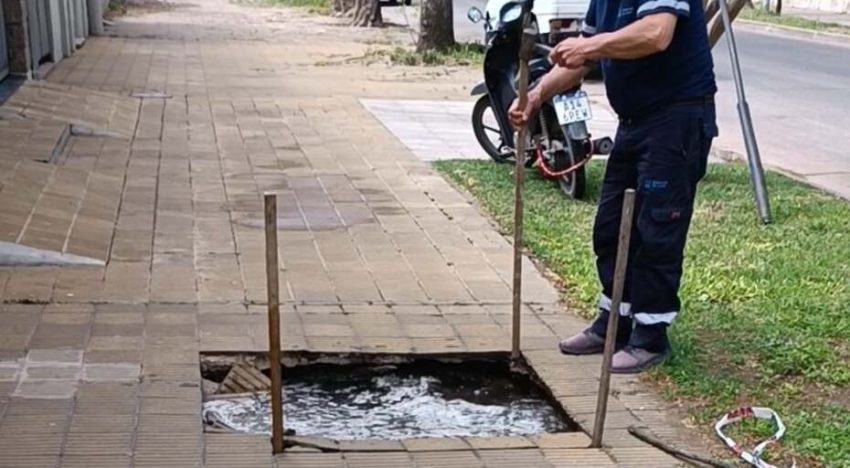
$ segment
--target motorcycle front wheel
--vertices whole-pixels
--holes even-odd
[[[473,108],[472,115],[472,124],[475,137],[482,149],[497,163],[508,163],[514,161],[513,155],[513,151],[504,143],[498,121],[496,119],[489,96],[485,94],[478,99]]]

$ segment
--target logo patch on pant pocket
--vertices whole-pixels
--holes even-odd
[[[644,179],[642,186],[642,192],[658,192],[666,190],[669,184],[668,180],[650,179]]]

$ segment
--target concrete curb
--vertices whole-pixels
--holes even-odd
[[[709,156],[728,163],[733,162],[746,161],[746,158],[741,154],[735,151],[731,150],[724,149],[712,147],[710,150]]]
[[[775,172],[792,179],[805,184],[814,189],[834,196],[839,199],[850,202],[850,197],[837,191],[822,187],[814,183],[804,175],[773,165],[763,163],[763,167],[767,170]],[[747,159],[745,155],[733,150],[712,147],[710,151],[710,156],[728,163],[737,162],[747,163]]]
[[[817,31],[757,21],[740,19],[736,19],[734,24],[744,26],[744,29],[755,32],[759,32],[777,35],[782,35],[791,37],[843,46],[850,47],[850,35],[846,34]]]

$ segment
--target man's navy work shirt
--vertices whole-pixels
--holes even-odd
[[[581,32],[586,36],[619,30],[646,16],[659,13],[672,13],[678,17],[674,35],[670,44],[666,50],[642,58],[630,60],[602,59],[601,64],[608,97],[615,112],[622,117],[637,117],[647,114],[671,104],[698,100],[713,95],[717,90],[715,82],[711,52],[708,42],[702,0],[592,0]]]

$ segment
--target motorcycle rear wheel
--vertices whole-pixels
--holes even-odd
[[[550,139],[554,137],[558,139],[564,147],[563,151],[557,152],[561,157],[556,162],[554,170],[558,171],[574,165],[580,160],[578,156],[583,154],[584,150],[583,142],[568,138],[564,131],[559,124],[553,107],[546,105],[541,109],[545,113],[545,121],[547,122],[548,132]],[[586,186],[586,177],[584,165],[570,173],[557,178],[557,183],[562,193],[570,198],[578,200],[584,197]]]
[[[485,94],[478,99],[473,108],[472,115],[472,124],[475,137],[482,149],[497,163],[509,163],[514,161],[513,152],[504,142],[502,138],[498,122],[495,118],[494,112],[489,96]]]
[[[563,194],[570,198],[578,200],[584,197],[586,186],[586,180],[585,167],[583,165],[569,174],[559,177],[557,181],[559,187]],[[575,156],[582,149],[574,147],[578,144],[573,140],[569,140],[572,147],[571,151],[567,151],[568,157],[568,162],[565,166],[571,166],[577,163]]]

